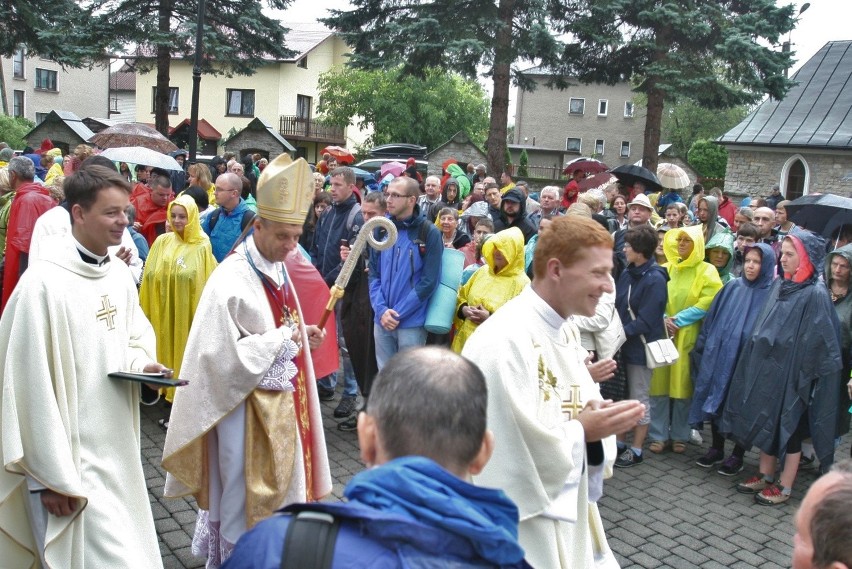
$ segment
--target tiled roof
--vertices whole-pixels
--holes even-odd
[[[111,73],[109,85],[110,90],[119,91],[135,91],[136,77],[135,72],[131,71],[118,70]]]
[[[782,100],[767,99],[740,123],[717,140],[723,144],[758,145],[836,149],[852,149],[852,41],[834,41],[828,43],[799,69],[792,79],[798,82]]]

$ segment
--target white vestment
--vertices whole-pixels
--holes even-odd
[[[0,360],[3,366],[0,424],[2,464],[0,486],[0,567],[37,567],[36,540],[24,508],[28,477],[35,484],[78,499],[78,508],[72,515],[61,517],[47,515],[44,558],[51,569],[81,569],[123,567],[146,569],[163,567],[140,457],[140,387],[137,383],[107,378],[108,372],[143,369],[156,355],[154,331],[139,307],[137,292],[124,263],[112,261],[99,266],[83,263],[70,235],[43,242],[42,259],[32,262],[18,284],[0,320]]]
[[[302,416],[307,424],[297,424],[294,393],[296,382],[285,373],[280,381],[271,377],[289,366],[281,354],[290,337],[290,330],[276,323],[262,282],[248,259],[280,289],[288,279],[284,263],[272,263],[261,257],[251,236],[216,268],[205,285],[188,338],[180,374],[190,385],[177,389],[164,448],[163,467],[168,471],[164,493],[167,498],[194,494],[200,509],[192,552],[208,556],[208,567],[216,567],[225,560],[239,537],[256,522],[288,503],[322,499],[332,489],[318,396],[305,327],[298,309],[302,340]],[[259,459],[265,472],[260,485],[255,475],[247,475],[248,463]],[[256,411],[258,398],[266,398],[271,414],[262,418]],[[247,413],[259,418],[264,427],[250,434]],[[302,446],[299,434],[310,428],[311,439],[308,448]],[[262,507],[250,507],[260,494],[265,494]],[[313,484],[306,481],[308,459]],[[288,294],[295,296],[297,291],[288,283]],[[273,448],[279,459],[264,451]]]
[[[590,399],[600,399],[600,392],[583,364],[587,353],[580,345],[579,334],[574,324],[561,318],[530,286],[487,319],[468,340],[462,353],[482,370],[488,385],[488,427],[495,434],[495,452],[483,472],[474,478],[475,484],[503,489],[520,509],[519,539],[530,565],[544,569],[606,567],[618,568],[617,563],[606,542],[596,500],[601,496],[604,471],[609,470],[615,457],[614,437],[588,446],[590,452],[596,451],[603,460],[594,465],[589,465],[582,424],[568,417]]]
[[[50,242],[44,239],[54,236],[63,236],[72,243],[70,216],[68,210],[60,206],[50,209],[38,218],[33,228],[29,254],[29,263],[31,264],[46,253],[43,249],[43,245]],[[139,285],[142,275],[143,263],[138,253],[138,249],[128,229],[124,229],[121,245],[109,247],[108,251],[112,258],[121,262],[115,255],[121,247],[130,250],[131,254],[129,266],[131,275],[135,284]]]

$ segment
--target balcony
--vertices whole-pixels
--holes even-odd
[[[289,140],[295,141],[314,142],[328,144],[345,145],[344,127],[323,125],[318,121],[314,119],[306,119],[290,115],[292,116],[281,116],[279,131],[282,136]]]

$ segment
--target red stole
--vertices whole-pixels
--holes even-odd
[[[291,380],[295,388],[293,394],[298,432],[302,447],[306,486],[306,498],[308,502],[316,500],[313,494],[312,435],[307,402],[308,397],[304,372],[304,364],[303,353],[301,350],[299,354],[293,361],[299,373]],[[283,307],[287,306],[294,319],[298,324],[298,311],[295,303],[285,292],[283,288],[279,288],[265,275],[260,276],[265,282],[263,287],[269,303],[276,326],[280,326],[285,320]],[[302,338],[303,343],[307,343],[307,338]]]

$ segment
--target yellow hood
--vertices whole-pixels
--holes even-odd
[[[184,207],[187,212],[188,221],[182,238],[172,227],[173,232],[186,243],[191,244],[199,243],[204,241],[206,237],[200,225],[198,208],[193,198],[187,195],[181,195],[168,204],[168,219],[171,219],[171,210],[174,205],[179,205]]]
[[[705,255],[705,245],[703,233],[703,225],[696,225],[683,228],[678,228],[670,230],[664,235],[664,251],[667,261],[671,266],[684,267],[690,267],[695,266],[699,263],[704,261]],[[695,243],[692,251],[688,258],[681,260],[678,254],[677,247],[677,239],[681,233],[685,233]]]
[[[500,276],[513,276],[524,272],[524,263],[525,259],[524,250],[524,239],[522,231],[518,227],[513,227],[497,233],[490,237],[482,246],[482,253],[485,260],[489,267],[489,271],[493,274],[498,274],[494,272],[494,264],[493,255],[494,249],[499,249],[508,262],[507,266],[499,273]]]

